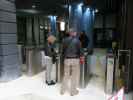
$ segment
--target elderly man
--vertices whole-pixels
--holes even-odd
[[[63,42],[63,47],[64,63],[64,76],[61,88],[61,94],[64,94],[66,90],[67,88],[68,90],[68,83],[69,79],[71,80],[70,91],[71,96],[78,94],[77,85],[78,87],[79,80],[80,64],[79,65],[80,49],[80,42],[77,36],[77,33],[75,32],[70,32],[69,35],[69,37],[66,37]]]

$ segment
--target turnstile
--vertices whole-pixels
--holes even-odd
[[[88,59],[88,53],[87,49],[84,49],[83,54],[82,58],[81,56],[80,59],[80,88],[85,88],[87,85],[89,81],[89,75],[90,77],[89,72]]]
[[[59,54],[57,54],[56,59],[56,68],[57,68],[56,72],[57,70],[56,75],[57,79],[56,77],[58,83],[59,82],[60,84],[61,80],[61,70],[60,72],[61,66],[60,68],[61,62],[60,60],[61,58],[60,59],[61,55]]]
[[[27,75],[31,76],[36,74],[40,72],[41,72],[42,67],[41,60],[41,51],[35,48],[27,47],[26,50],[26,61],[27,71]]]
[[[128,93],[130,91],[131,87],[131,82],[132,78],[131,73],[131,65],[130,67],[131,61],[131,50],[130,49],[128,50],[118,50],[118,55],[117,64],[118,62],[116,69],[116,76],[115,89],[118,90],[122,87],[126,88],[125,89],[125,92]]]
[[[113,92],[114,82],[114,78],[115,64],[115,55],[114,57],[113,53],[109,53],[107,54],[107,58],[106,62],[107,60],[106,73],[106,83],[105,92],[108,94],[112,94]]]

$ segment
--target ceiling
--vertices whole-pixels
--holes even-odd
[[[99,9],[99,11],[104,12],[115,11],[117,7],[118,2],[119,0],[20,0],[16,0],[17,13],[18,12],[20,14],[24,13],[35,14],[39,13],[48,14],[62,14],[66,12],[66,8],[63,6],[66,4],[68,4],[68,2],[69,1],[69,3],[70,3],[74,3],[83,1],[84,3],[85,4],[91,6],[91,7]],[[33,9],[34,11],[34,12],[32,11]]]

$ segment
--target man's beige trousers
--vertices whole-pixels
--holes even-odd
[[[72,93],[76,91],[79,84],[79,81],[80,77],[79,79],[80,75],[80,66],[79,59],[65,59],[64,64],[64,76],[61,88],[63,92],[64,90],[64,93],[66,89],[70,89],[69,91]],[[70,88],[68,86],[69,78],[70,80]]]

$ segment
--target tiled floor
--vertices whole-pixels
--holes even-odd
[[[8,83],[0,83],[0,100],[107,100],[107,96],[108,97],[104,92],[104,88],[103,81],[99,78],[95,77],[90,80],[89,84],[86,89],[80,89],[80,91],[79,95],[73,97],[68,94],[70,93],[66,93],[66,94],[62,96],[59,92],[60,88],[60,84],[56,84],[55,86],[47,86],[44,81],[45,81],[45,73],[43,72],[33,77],[22,76],[22,77],[16,80],[12,81]]]

